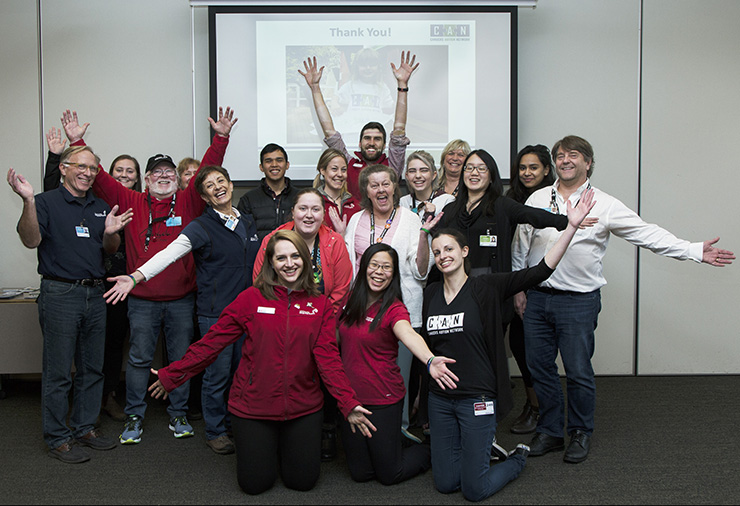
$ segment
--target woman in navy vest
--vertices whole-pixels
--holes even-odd
[[[232,205],[233,185],[225,168],[215,166],[207,166],[202,169],[194,180],[198,192],[208,205],[203,214],[188,225],[175,241],[131,274],[109,278],[117,284],[105,294],[108,301],[114,303],[124,299],[136,284],[147,281],[176,261],[192,251],[195,260],[198,290],[197,299],[198,319],[201,335],[205,335],[221,313],[240,293],[252,284],[252,271],[259,244],[255,223],[251,215],[241,214]],[[242,341],[240,340],[225,349],[214,363],[208,367],[203,378],[202,403],[208,446],[218,454],[234,453],[234,446],[227,434],[230,425],[226,405],[230,383],[239,361]]]

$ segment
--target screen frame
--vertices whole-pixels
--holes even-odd
[[[511,164],[516,159],[518,139],[518,8],[514,6],[446,6],[442,5],[424,6],[332,6],[287,6],[261,5],[245,6],[208,6],[209,74],[210,114],[216,119],[218,113],[217,52],[216,15],[233,13],[244,14],[276,14],[325,13],[329,14],[364,13],[382,14],[387,13],[477,13],[492,13],[501,12],[510,14],[510,117],[509,122],[510,136],[509,160]],[[238,179],[233,180],[235,187],[254,187],[259,185],[263,178],[250,180]],[[509,184],[510,167],[498,165],[501,179],[504,184]],[[291,183],[299,187],[312,185],[313,179],[291,179]],[[211,137],[215,133],[211,128]]]

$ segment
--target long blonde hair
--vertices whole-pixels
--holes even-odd
[[[321,171],[323,168],[325,171],[329,164],[334,158],[338,157],[342,158],[347,165],[347,160],[344,153],[336,149],[328,148],[321,155],[317,164],[317,174],[313,182],[313,188],[321,189],[325,186],[325,182],[322,178]],[[346,179],[340,191],[341,195],[344,195],[347,191]]]

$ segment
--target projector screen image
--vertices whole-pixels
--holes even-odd
[[[442,149],[451,139],[465,139],[474,148],[486,149],[495,157],[503,177],[507,177],[510,154],[516,149],[511,131],[516,111],[512,95],[512,68],[516,60],[512,43],[513,12],[509,10],[466,12],[271,12],[240,8],[211,8],[211,106],[233,106],[240,120],[234,129],[224,163],[236,183],[253,184],[264,176],[259,170],[259,152],[266,144],[275,143],[285,147],[291,165],[286,175],[296,181],[314,180],[317,160],[326,146],[307,83],[298,70],[304,70],[303,61],[315,57],[322,70],[321,89],[335,126],[350,151],[358,151],[360,128],[371,120],[384,124],[389,134],[392,130],[398,86],[390,64],[400,65],[402,51],[409,51],[420,65],[409,80],[406,134],[411,141],[406,155],[418,149],[428,150],[438,160]]]

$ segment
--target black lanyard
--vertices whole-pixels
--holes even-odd
[[[388,220],[387,219],[383,231],[377,240],[377,243],[381,243],[384,237],[390,228],[396,213],[396,208],[394,208]],[[371,245],[375,243],[375,227],[374,212],[371,211],[370,217],[371,221],[371,228],[370,243]]]
[[[176,193],[173,194],[169,212],[164,216],[153,218],[152,213],[152,206],[151,195],[147,190],[147,200],[149,212],[148,228],[147,229],[145,241],[145,252],[148,251],[149,244],[152,234],[153,228],[153,224],[161,222],[166,221],[169,217],[174,216],[174,211],[176,199]]]
[[[550,208],[551,212],[555,214],[559,214],[559,206],[557,202],[557,193],[554,187],[551,190],[551,197]],[[585,191],[591,190],[591,184],[589,183]],[[579,198],[574,206],[576,208],[580,200],[580,196]]]

